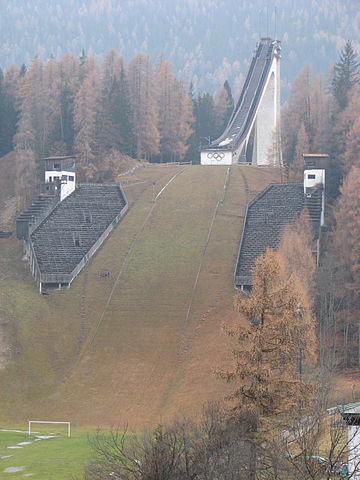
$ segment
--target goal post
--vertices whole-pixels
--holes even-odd
[[[68,421],[47,421],[33,420],[29,420],[28,423],[28,435],[31,435],[31,425],[34,424],[58,424],[67,425],[67,435],[70,439],[71,429],[70,422]]]

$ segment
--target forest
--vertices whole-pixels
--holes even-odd
[[[177,79],[169,62],[160,56],[155,66],[148,55],[138,54],[127,64],[117,52],[111,49],[100,66],[94,59],[83,54],[79,59],[69,54],[64,56],[58,61],[51,59],[44,65],[36,56],[29,68],[11,66],[4,73],[0,71],[0,156],[4,155],[14,148],[18,156],[18,195],[21,203],[26,204],[41,178],[43,158],[50,155],[76,154],[80,179],[92,181],[113,178],[116,174],[120,155],[156,162],[179,161],[190,158],[198,162],[200,142],[207,142],[217,137],[223,130],[233,109],[233,100],[230,87],[227,80],[214,97],[207,93],[195,97],[190,89],[181,80]]]

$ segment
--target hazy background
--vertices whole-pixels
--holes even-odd
[[[237,95],[259,36],[276,36],[283,43],[282,72],[282,98],[287,96],[290,83],[305,63],[309,62],[315,72],[327,73],[333,62],[338,59],[341,48],[347,39],[352,39],[355,50],[360,54],[360,4],[358,0],[283,0],[279,1],[207,0],[55,0],[18,1],[0,0],[0,67],[6,68],[12,63],[29,65],[37,53],[42,61],[52,56],[59,59],[66,51],[81,55],[82,49],[101,60],[110,48],[115,48],[129,61],[137,51],[148,53],[155,60],[161,53],[173,63],[175,72],[193,84],[195,92],[216,91],[223,82],[228,79],[235,95]],[[277,12],[275,23],[275,7]]]

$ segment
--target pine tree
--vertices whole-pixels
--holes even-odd
[[[356,54],[353,49],[352,43],[348,40],[345,44],[342,50],[339,61],[335,64],[331,86],[332,93],[335,98],[340,111],[346,108],[348,101],[348,95],[352,86],[359,81],[359,63]]]
[[[14,140],[19,114],[16,102],[16,96],[20,78],[19,73],[19,69],[13,65],[6,70],[3,83],[3,91],[4,95],[3,100],[3,116],[6,120],[3,127],[5,128],[3,136],[4,141],[3,145],[4,147],[3,154],[7,153],[13,150]]]
[[[71,54],[67,54],[60,59],[59,64],[60,88],[60,132],[58,140],[60,146],[64,149],[64,153],[70,154],[74,154],[74,139],[75,135],[74,126],[74,107],[75,97],[80,87],[80,66],[77,58]]]
[[[111,113],[112,119],[117,128],[117,136],[116,147],[122,152],[128,155],[132,155],[134,144],[134,129],[132,119],[132,114],[130,100],[130,94],[128,82],[124,68],[121,68],[119,79],[115,79],[112,88],[112,108]]]
[[[194,96],[193,91],[193,86],[191,82],[188,93],[188,97],[190,102],[189,109],[191,108],[191,116],[192,120],[191,125],[191,134],[188,140],[187,144],[188,148],[185,159],[194,163],[199,163],[200,159],[199,150],[200,141],[197,129],[197,102]]]
[[[207,146],[211,141],[215,139],[217,135],[216,124],[215,110],[213,97],[209,93],[205,93],[198,96],[197,100],[196,119],[196,127],[202,146]]]
[[[99,127],[98,138],[100,143],[99,148],[100,153],[104,153],[115,147],[117,139],[117,130],[111,110],[118,107],[113,105],[115,100],[114,98],[117,87],[118,69],[122,67],[123,58],[118,55],[116,51],[112,49],[108,53],[105,58],[101,68],[102,85],[99,118]]]
[[[234,101],[232,95],[230,85],[226,80],[220,89],[215,96],[215,102],[214,109],[215,107],[216,128],[217,130],[216,135],[217,137],[221,135],[225,129],[227,125],[233,110],[234,106]]]

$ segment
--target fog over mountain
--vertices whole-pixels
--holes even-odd
[[[195,91],[216,91],[226,78],[237,95],[259,36],[275,36],[282,41],[283,48],[282,67],[283,98],[287,96],[290,83],[305,63],[310,63],[315,72],[327,73],[332,64],[337,60],[341,49],[347,39],[352,40],[356,51],[360,53],[360,8],[358,0],[283,0],[273,1],[255,0],[248,2],[241,0],[93,0],[89,1],[71,0],[52,0],[16,1],[0,0],[0,66],[5,69],[12,63],[29,65],[36,54],[43,61],[52,55],[57,59],[68,51],[80,56],[82,49],[101,60],[111,48],[117,49],[128,61],[138,52],[148,53],[155,60],[161,53],[173,63],[175,71],[188,82],[192,81]]]

